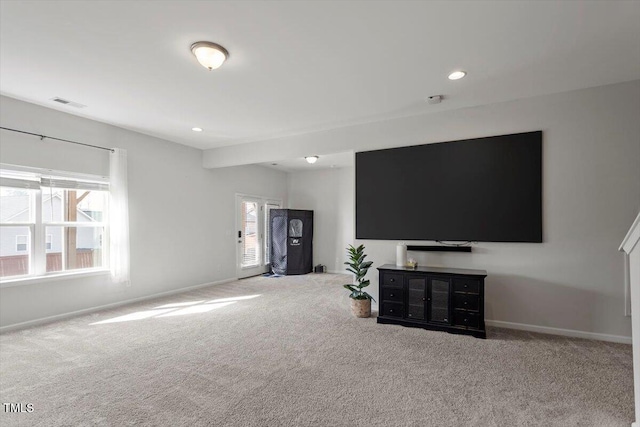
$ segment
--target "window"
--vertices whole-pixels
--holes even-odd
[[[33,261],[31,240],[35,230],[35,219],[34,208],[37,183],[30,184],[26,183],[19,188],[15,182],[8,182],[12,187],[0,186],[0,277],[13,276],[21,276],[30,274]],[[0,184],[8,184],[3,179]]]
[[[302,237],[303,224],[301,219],[292,219],[289,223],[289,237],[297,238]]]
[[[103,269],[107,267],[107,245],[109,185],[105,178],[60,172],[54,172],[18,167],[14,170],[3,166],[0,171],[0,278],[27,276],[43,276],[53,273],[94,269]]]
[[[18,252],[22,252],[27,250],[28,239],[28,235],[17,235],[16,238],[16,251]]]
[[[260,248],[258,236],[258,217],[259,207],[257,202],[251,201],[242,201],[242,230],[244,237],[242,241],[242,254],[241,267],[254,267],[260,265],[260,256],[259,252]]]

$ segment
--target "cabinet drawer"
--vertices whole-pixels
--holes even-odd
[[[476,313],[455,310],[454,313],[454,325],[459,326],[464,326],[472,328],[479,328],[479,315]]]
[[[386,273],[382,275],[382,285],[385,286],[398,287],[402,287],[403,285],[403,275],[401,274],[390,274]]]
[[[478,311],[479,307],[479,295],[470,294],[454,293],[453,298],[453,302],[454,308],[467,310]]]
[[[382,288],[382,300],[385,301],[399,302],[403,302],[403,290],[404,289],[400,288],[386,287],[388,288]]]
[[[403,303],[394,303],[382,302],[382,315],[392,317],[403,317]]]
[[[453,286],[454,292],[462,292],[478,294],[480,285],[478,280],[470,279],[459,278],[457,279],[453,279]]]

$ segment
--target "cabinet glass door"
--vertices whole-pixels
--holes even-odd
[[[408,306],[407,315],[407,319],[424,320],[425,318],[426,282],[426,278],[416,277],[409,277],[407,281],[407,287],[408,293],[407,302]]]
[[[445,279],[438,279],[432,278],[429,290],[430,295],[428,296],[429,310],[429,321],[445,323],[450,323],[450,316],[449,312],[450,302],[450,281]]]

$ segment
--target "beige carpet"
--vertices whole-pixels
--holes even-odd
[[[0,336],[0,402],[33,403],[33,413],[6,413],[0,406],[0,426],[43,426],[136,425],[173,426],[603,426],[629,426],[633,419],[632,363],[631,346],[490,328],[487,340],[376,323],[375,318],[355,319],[349,314],[347,293],[341,286],[347,276],[323,274],[280,278],[252,278],[85,316]],[[196,303],[179,306],[158,308],[168,304]]]

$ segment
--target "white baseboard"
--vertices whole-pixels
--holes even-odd
[[[610,342],[628,344],[632,344],[632,338],[630,337],[581,331],[533,325],[510,322],[493,320],[485,320],[485,325],[511,329],[522,330],[526,331],[557,335],[579,338],[590,339]]]
[[[0,334],[7,332],[18,330],[34,326],[48,323],[94,312],[118,307],[130,304],[186,292],[192,290],[205,287],[222,284],[238,280],[237,278],[229,278],[218,281],[201,284],[177,289],[136,298],[84,309],[61,314],[18,323],[0,327]]]

